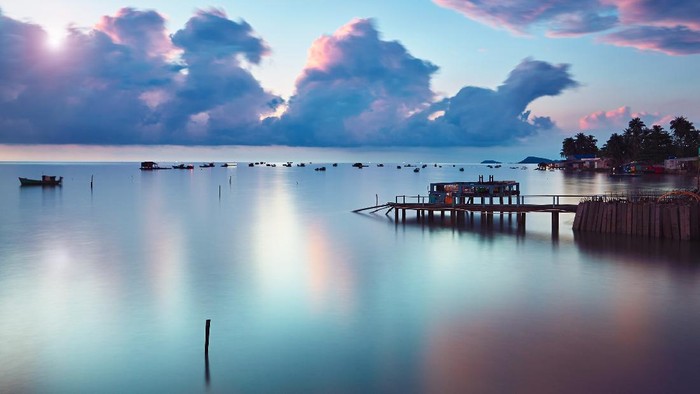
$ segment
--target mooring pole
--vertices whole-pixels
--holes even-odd
[[[209,358],[208,357],[208,349],[209,345],[210,329],[210,325],[211,319],[206,319],[205,330],[205,357]]]
[[[93,188],[93,181],[94,175],[91,175],[91,180],[90,185],[91,191]]]
[[[219,193],[219,199],[221,199],[221,186],[220,184],[218,189]]]

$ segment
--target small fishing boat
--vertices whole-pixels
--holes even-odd
[[[173,165],[172,168],[175,169],[187,169],[189,170],[194,169],[194,165],[192,164],[186,164],[188,165],[182,164],[178,164],[180,165]]]
[[[235,162],[229,162],[222,164],[221,167],[237,167],[237,163]]]
[[[145,170],[149,171],[152,170],[156,170],[171,169],[168,167],[160,167],[157,162],[149,161],[144,161],[146,162],[141,162],[140,169],[141,170]]]
[[[215,164],[212,162],[208,163],[205,163],[199,166],[201,168],[210,168],[215,167]]]
[[[19,180],[22,186],[61,186],[63,177],[62,176],[57,179],[56,180],[56,176],[41,175],[43,177],[39,180],[20,177],[19,176]]]

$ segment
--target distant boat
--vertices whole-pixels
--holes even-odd
[[[413,172],[416,173],[417,173],[421,170],[420,169],[416,167],[417,168],[414,168]]]
[[[22,186],[61,186],[63,177],[59,177],[57,180],[55,176],[42,175],[42,179],[39,180],[20,177],[19,176],[19,180]]]
[[[235,162],[229,162],[222,164],[221,167],[237,167],[237,163]]]
[[[144,161],[146,162],[141,162],[140,169],[141,170],[148,170],[148,171],[152,170],[171,169],[168,167],[160,167],[157,162],[149,161]]]
[[[208,163],[205,163],[199,166],[201,168],[210,168],[215,167],[214,163],[212,162]]]
[[[173,165],[172,168],[175,169],[186,169],[191,170],[189,169],[194,169],[194,165],[192,164],[186,164],[188,165],[182,164],[178,164],[180,165]]]

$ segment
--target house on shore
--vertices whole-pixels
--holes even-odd
[[[559,167],[571,171],[590,171],[603,172],[608,171],[612,168],[611,159],[597,157],[593,154],[584,154],[580,155],[576,155],[568,156],[565,161],[559,163]]]
[[[664,168],[667,173],[675,173],[679,174],[690,173],[696,173],[698,170],[698,168],[700,157],[686,157],[684,158],[678,158],[666,159],[664,162]]]

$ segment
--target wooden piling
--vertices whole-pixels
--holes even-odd
[[[209,340],[210,336],[210,327],[211,319],[206,319],[205,328],[205,356],[208,357]]]
[[[689,206],[685,205],[681,205],[683,206],[679,206],[679,220],[680,240],[690,240],[691,231],[690,218],[690,211]]]

